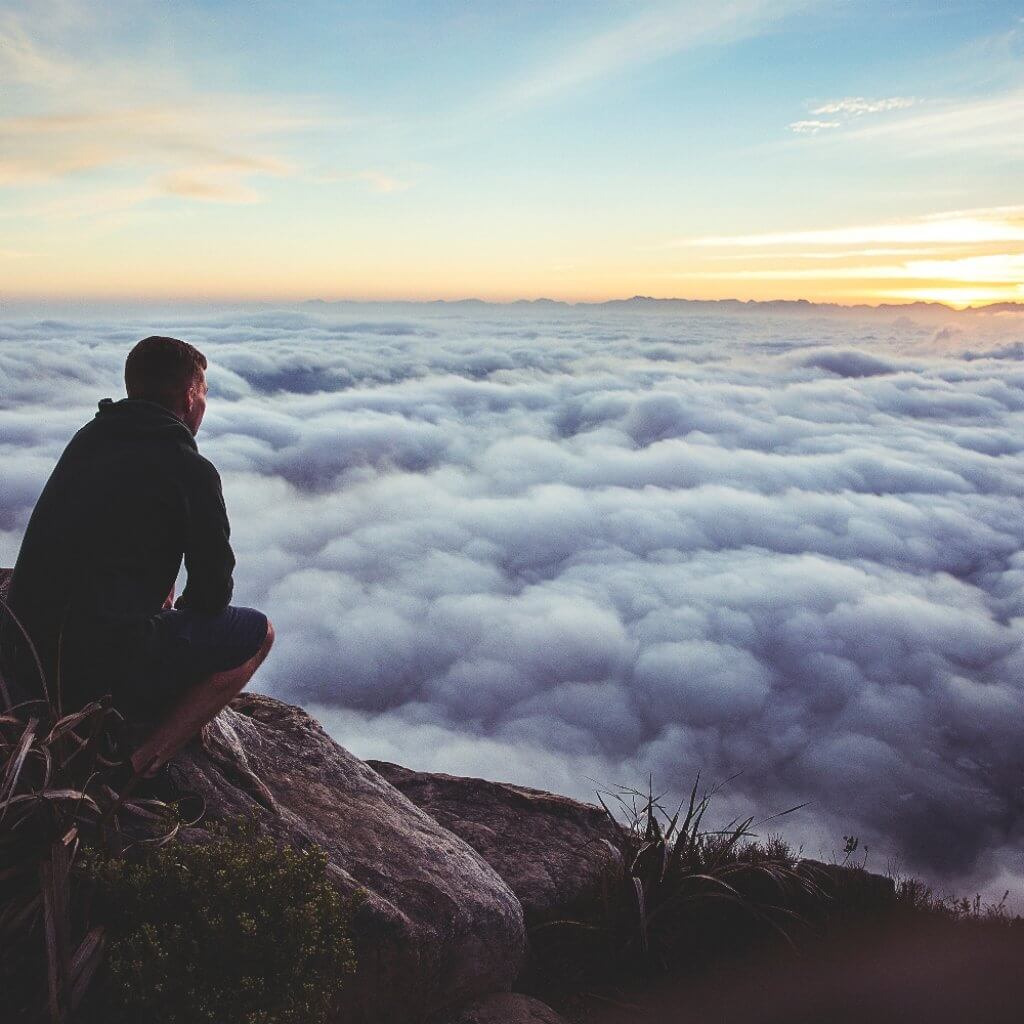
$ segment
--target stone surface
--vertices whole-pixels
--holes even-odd
[[[242,694],[204,730],[202,743],[193,743],[175,758],[187,786],[205,797],[211,819],[232,819],[257,814],[260,829],[293,845],[313,841],[328,851],[330,877],[345,895],[362,888],[368,894],[356,916],[353,937],[358,960],[357,974],[337,1019],[365,1024],[399,1024],[510,986],[523,962],[525,938],[522,910],[513,893],[482,857],[329,737],[315,720],[298,708],[263,696]]]
[[[623,875],[622,832],[602,809],[547,792],[479,779],[417,772],[386,762],[368,761],[369,765],[430,815],[477,850],[505,880],[521,902],[529,925],[571,914],[601,898],[603,887]]]
[[[439,1017],[435,1024],[565,1024],[564,1018],[547,1005],[532,997],[517,993],[498,993],[476,1000],[452,1013]]]

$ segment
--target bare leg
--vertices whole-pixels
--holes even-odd
[[[241,691],[270,651],[275,635],[269,620],[266,639],[255,655],[238,667],[206,677],[186,691],[145,741],[131,756],[131,765],[136,774],[149,778],[210,721]]]

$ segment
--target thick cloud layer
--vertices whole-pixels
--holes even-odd
[[[236,597],[269,611],[280,639],[258,687],[308,706],[354,751],[423,768],[504,778],[590,797],[596,780],[641,784],[649,772],[670,793],[687,788],[699,767],[710,781],[743,772],[720,797],[719,815],[765,813],[807,800],[810,807],[774,826],[826,856],[853,832],[873,849],[871,863],[994,891],[1024,877],[1024,317],[962,317],[943,327],[896,318],[717,316],[585,310],[306,307],[314,309],[59,321],[8,320],[0,325],[0,563],[12,563],[33,502],[63,445],[103,396],[119,394],[123,356],[134,339],[156,331],[189,338],[210,356],[211,402],[199,443],[222,470],[239,560]]]

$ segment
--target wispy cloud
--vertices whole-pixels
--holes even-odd
[[[906,109],[915,105],[918,100],[907,97],[891,97],[879,99],[869,99],[862,97],[847,97],[842,99],[830,101],[814,107],[809,111],[814,118],[791,122],[788,126],[789,130],[798,134],[817,134],[823,131],[839,129],[864,116]],[[822,120],[823,116],[830,119]]]
[[[601,31],[579,38],[564,51],[514,83],[503,100],[508,107],[527,106],[556,97],[631,67],[650,63],[699,46],[724,44],[757,35],[792,13],[811,5],[812,0],[728,0],[715,4],[687,0],[681,3],[660,3]]]
[[[820,131],[834,129],[841,127],[841,123],[837,121],[807,120],[801,120],[789,124],[789,129],[799,134],[816,134]]]
[[[705,280],[827,282],[906,282],[904,289],[885,291],[885,297],[937,299],[941,301],[966,302],[1024,298],[1024,206],[946,212],[897,222],[858,225],[819,230],[776,232],[746,235],[702,237],[670,243],[675,247],[688,246],[693,253],[713,250],[687,271],[666,275]],[[721,260],[727,259],[733,265],[722,269]]]
[[[201,178],[212,172],[219,177],[243,178],[261,174],[281,175],[289,173],[289,165],[279,158],[253,150],[253,141],[292,128],[302,128],[310,122],[303,116],[290,117],[271,103],[254,99],[217,97],[201,107],[197,104],[49,114],[27,117],[0,119],[0,184],[20,185],[62,178],[90,169],[135,167]]]
[[[913,146],[917,153],[959,150],[998,149],[1021,153],[1024,149],[1024,89],[1009,91],[978,98],[931,103],[925,110],[868,123],[859,123],[847,135],[848,140],[890,142],[902,148]]]
[[[72,51],[71,32],[76,23],[76,5],[33,5],[20,14],[0,15],[0,81],[19,90],[24,115],[0,117],[0,186],[27,187],[75,179],[94,189],[101,201],[94,209],[109,212],[109,179],[95,176],[105,171],[123,175],[123,209],[139,203],[141,197],[172,196],[209,202],[252,202],[260,199],[252,179],[292,174],[292,163],[277,151],[286,135],[324,125],[326,119],[313,103],[286,103],[268,96],[194,92],[187,81],[176,80],[165,68],[156,70],[133,58],[95,52],[86,61]],[[50,21],[68,18],[64,33],[49,30]]]
[[[806,231],[791,231],[731,236],[711,236],[676,241],[670,244],[674,246],[731,247],[750,247],[808,245],[862,246],[869,245],[973,244],[995,242],[1024,242],[1024,206],[1016,206],[942,213],[896,222]]]
[[[386,194],[401,192],[411,188],[412,182],[375,169],[365,169],[360,171],[350,172],[328,172],[309,176],[308,179],[311,183],[319,185],[328,185],[342,183],[360,183],[375,193]]]
[[[22,84],[58,86],[65,84],[73,75],[73,70],[67,61],[59,59],[56,55],[46,52],[33,37],[20,17],[10,11],[0,13],[0,82],[7,84]]]
[[[873,100],[860,97],[850,97],[829,102],[812,109],[811,113],[815,115],[828,115],[841,114],[855,117],[894,110],[910,108],[917,102],[914,98],[900,97],[895,97]]]
[[[1024,90],[1015,85],[1011,90],[965,98],[936,98],[925,101],[908,97],[892,97],[876,100],[853,97],[822,103],[810,109],[811,118],[790,123],[787,129],[798,134],[818,134],[823,128],[836,129],[828,132],[828,139],[849,143],[870,143],[892,147],[919,155],[953,151],[996,150],[1019,154],[1024,150]]]
[[[251,187],[236,179],[232,173],[209,169],[205,173],[181,172],[165,176],[157,182],[158,189],[168,195],[178,196],[210,202],[239,203],[243,204],[259,202],[259,193]]]
[[[954,259],[909,260],[900,264],[802,268],[776,267],[768,269],[690,272],[687,276],[716,279],[775,280],[820,280],[825,279],[848,280],[894,279],[905,280],[931,280],[961,284],[982,284],[1017,287],[1024,287],[1024,254],[998,254]]]

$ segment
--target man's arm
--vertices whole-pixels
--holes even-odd
[[[187,585],[175,604],[176,608],[187,608],[210,614],[221,612],[230,602],[233,589],[233,571],[235,560],[229,541],[230,531],[219,474],[208,460],[198,456],[193,466],[192,484],[187,499],[187,520],[184,557],[187,574]]]

